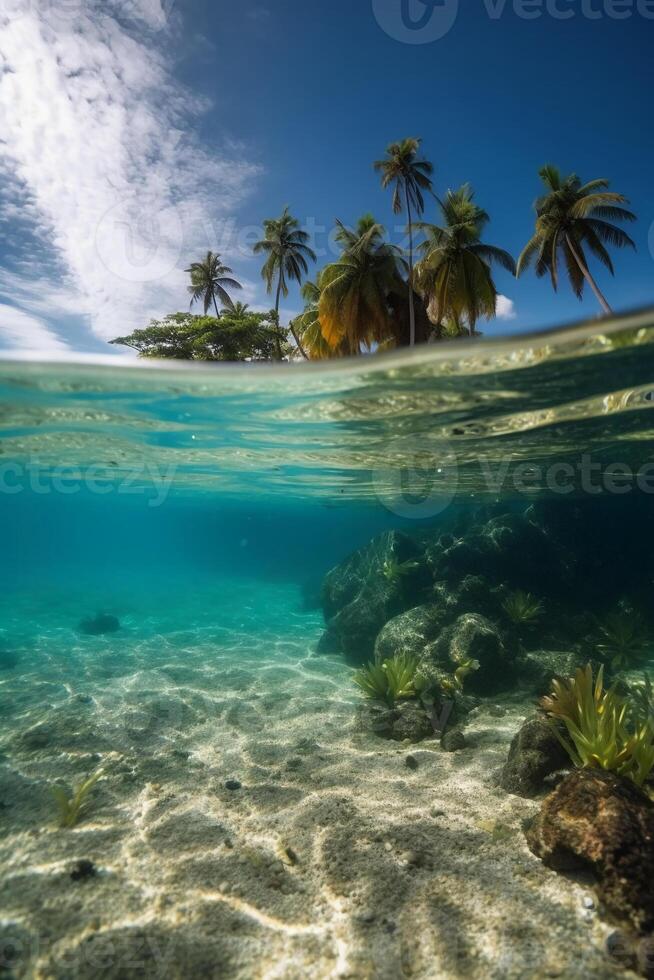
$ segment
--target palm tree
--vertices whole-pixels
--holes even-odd
[[[263,224],[265,238],[254,245],[255,254],[263,253],[268,257],[261,271],[268,293],[272,293],[276,279],[277,282],[275,310],[278,324],[281,296],[288,297],[288,281],[296,281],[299,285],[308,272],[308,260],[316,262],[316,255],[307,243],[309,239],[308,233],[301,229],[298,221],[291,214],[287,206],[279,219],[266,219]],[[303,357],[307,357],[292,324],[291,329],[295,342]],[[281,360],[281,348],[278,342],[278,355]]]
[[[613,275],[614,267],[605,245],[636,248],[633,241],[614,221],[636,221],[635,214],[621,206],[630,202],[623,195],[609,191],[609,180],[597,179],[583,185],[575,173],[564,178],[556,167],[548,165],[540,170],[539,175],[548,191],[535,202],[537,216],[535,233],[518,259],[517,274],[521,274],[535,258],[535,271],[540,278],[549,272],[554,290],[558,288],[559,260],[563,260],[573,290],[578,298],[582,299],[585,281],[589,284],[604,312],[610,315],[611,309],[589,269],[586,250],[598,259]]]
[[[235,302],[230,310],[229,308],[221,312],[225,312],[230,313],[233,319],[244,319],[250,312],[250,308],[248,304],[240,302]]]
[[[442,325],[445,320],[459,333],[466,323],[470,334],[474,335],[476,322],[482,316],[490,318],[495,317],[498,293],[491,272],[491,264],[496,263],[515,275],[515,262],[505,250],[482,243],[481,236],[490,216],[474,203],[474,193],[470,185],[465,184],[456,191],[448,191],[444,201],[438,201],[444,222],[438,226],[422,222],[419,226],[427,237],[420,247],[423,257],[416,267],[416,280],[418,289],[428,303],[428,312],[432,322]]]
[[[315,281],[307,280],[302,287],[302,295],[305,301],[305,310],[294,320],[293,325],[299,337],[304,348],[311,359],[325,359],[337,356],[343,356],[347,354],[347,350],[342,343],[333,348],[327,343],[323,334],[320,319],[320,303],[322,292],[322,273],[319,273]]]
[[[232,269],[222,264],[220,255],[209,251],[203,261],[194,263],[185,271],[191,275],[191,284],[188,288],[191,295],[191,305],[196,302],[202,301],[204,305],[204,312],[206,316],[212,301],[215,307],[216,317],[220,316],[216,300],[220,299],[222,305],[229,310],[233,310],[233,302],[226,289],[242,289],[241,284],[231,277]]]
[[[404,284],[399,271],[401,262],[399,249],[384,241],[385,229],[368,214],[359,221],[355,231],[338,222],[337,239],[344,249],[338,262],[329,265],[322,271],[320,282],[319,316],[322,334],[332,351],[346,352],[353,355],[361,353],[361,348],[388,342],[393,337],[393,326],[389,310],[388,297],[390,291]]]
[[[432,183],[433,165],[425,159],[417,159],[422,140],[415,138],[409,138],[391,144],[387,149],[386,159],[375,162],[374,169],[381,174],[382,187],[386,189],[393,184],[393,212],[398,215],[406,208],[408,220],[409,248],[409,283],[410,346],[415,346],[415,319],[413,277],[413,233],[412,210],[421,215],[424,211],[424,198],[423,191],[432,192]]]

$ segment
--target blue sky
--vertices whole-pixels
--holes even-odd
[[[243,298],[257,308],[270,306],[249,246],[263,217],[278,214],[286,203],[316,237],[318,249],[329,258],[328,232],[337,216],[348,223],[370,210],[399,238],[398,223],[371,167],[390,141],[408,135],[422,136],[425,154],[435,163],[437,193],[469,180],[491,217],[486,238],[517,255],[532,231],[538,168],[549,160],[588,179],[604,175],[631,200],[640,222],[631,230],[639,251],[615,254],[616,279],[596,269],[602,287],[616,310],[646,304],[654,298],[654,264],[649,243],[654,207],[648,185],[654,168],[654,138],[648,101],[654,86],[654,3],[649,0],[435,0],[433,12],[420,0],[139,0],[42,0],[0,7],[0,213],[0,347],[115,352],[105,341],[147,323],[149,317],[187,307],[184,267],[209,248],[220,251],[244,283]],[[503,317],[481,328],[487,335],[532,329],[597,313],[592,294],[581,305],[564,286],[556,296],[548,283],[529,275],[518,281],[498,271]],[[424,14],[427,34],[408,30],[400,17],[403,1],[415,19]],[[296,291],[285,301],[286,316],[302,308]]]

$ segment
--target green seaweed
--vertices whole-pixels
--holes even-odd
[[[509,594],[501,606],[510,620],[515,624],[528,624],[533,623],[541,617],[544,611],[543,604],[530,593],[519,590]]]
[[[636,665],[648,651],[651,638],[649,631],[639,615],[625,610],[620,610],[609,615],[599,627],[600,638],[597,644],[597,649],[603,660],[608,662],[612,670],[616,671],[628,669]]]
[[[391,584],[395,584],[412,571],[419,567],[418,562],[410,560],[400,563],[396,558],[392,557],[384,560],[382,566],[382,573],[385,579]]]
[[[629,778],[639,786],[643,786],[654,766],[654,732],[649,722],[628,725],[629,703],[618,695],[613,687],[607,691],[604,687],[604,667],[600,667],[595,681],[592,667],[589,663],[585,668],[579,668],[574,677],[567,680],[553,680],[553,693],[541,700],[541,706],[550,718],[565,725],[567,737],[563,735],[556,724],[552,725],[554,733],[578,768],[600,768]]]
[[[356,672],[353,678],[354,682],[368,698],[385,702],[391,707],[396,701],[416,697],[420,689],[420,682],[416,676],[419,664],[419,660],[416,656],[404,653],[399,653],[386,660],[382,664],[370,663]]]
[[[354,683],[359,687],[368,698],[388,702],[389,696],[388,678],[383,665],[372,662],[355,672],[353,679]]]
[[[470,658],[462,662],[454,672],[454,680],[458,690],[462,692],[463,690],[465,679],[472,673],[480,669],[480,661]]]
[[[50,788],[59,809],[59,827],[64,828],[71,828],[75,827],[86,810],[89,803],[89,794],[104,773],[102,769],[95,772],[74,789],[71,796],[62,786],[54,785]]]

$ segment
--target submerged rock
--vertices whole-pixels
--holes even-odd
[[[4,648],[0,648],[0,671],[11,670],[17,666],[19,662],[19,655],[13,650]]]
[[[445,615],[442,607],[434,604],[428,604],[413,608],[396,616],[387,622],[378,634],[375,645],[375,660],[379,663],[400,653],[404,653],[422,657],[426,650],[439,636],[443,628]]]
[[[420,548],[410,537],[392,530],[377,537],[328,573],[322,586],[322,603],[327,629],[326,634],[319,645],[321,651],[342,651],[350,663],[361,664],[372,658],[376,638],[383,625],[394,616],[416,604],[431,584],[431,576]]]
[[[71,881],[85,881],[97,876],[97,869],[94,863],[89,860],[84,859],[77,861],[70,874]]]
[[[94,617],[83,619],[78,626],[78,631],[86,635],[96,636],[114,633],[120,630],[121,626],[119,621],[115,616],[107,614],[99,614]]]
[[[570,768],[570,758],[554,733],[550,724],[543,714],[536,714],[525,721],[511,743],[507,761],[502,770],[499,781],[503,789],[512,794],[527,798],[534,797],[544,790],[546,778],[557,771]]]
[[[447,752],[452,753],[466,748],[466,740],[463,732],[458,729],[452,729],[445,732],[441,740],[441,747]]]
[[[421,703],[416,700],[409,700],[398,705],[396,710],[397,716],[392,729],[391,738],[397,741],[402,741],[406,740],[416,743],[434,735],[434,730],[431,722]]]
[[[386,739],[416,743],[436,735],[431,719],[419,700],[408,700],[389,707],[380,702],[369,700],[358,706],[356,725],[358,730]]]
[[[481,615],[471,613],[460,616],[454,624],[443,631],[429,652],[429,656],[442,668],[451,670],[470,660],[479,662],[479,669],[468,675],[465,686],[474,692],[487,693],[504,689],[510,685],[512,679],[507,672],[509,665],[501,636],[496,626]]]
[[[569,774],[546,799],[539,814],[526,832],[527,842],[533,853],[552,869],[562,871],[591,870],[597,879],[599,895],[608,912],[618,920],[642,933],[654,930],[654,802],[631,781],[602,770],[580,769]]]
[[[550,693],[553,678],[567,679],[574,676],[577,668],[584,665],[588,659],[576,653],[568,651],[558,651],[540,650],[525,654],[520,660],[517,666],[520,678],[535,696],[543,696]]]

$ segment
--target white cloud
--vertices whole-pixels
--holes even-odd
[[[149,318],[186,305],[187,263],[214,245],[215,230],[247,192],[259,169],[244,161],[236,147],[228,155],[210,155],[193,132],[196,119],[210,106],[173,82],[156,40],[173,6],[172,0],[111,0],[109,7],[94,0],[80,0],[73,4],[23,4],[25,11],[16,16],[0,12],[0,163],[0,170],[22,189],[22,213],[40,242],[47,240],[66,271],[59,304],[88,316],[94,333],[105,340],[144,325]],[[39,284],[25,276],[22,291],[28,302],[38,301]],[[5,207],[4,218],[15,218],[15,212]],[[120,16],[108,16],[111,8]]]
[[[496,314],[498,319],[505,320],[514,320],[517,316],[514,301],[505,296],[500,294],[498,297],[497,302]]]
[[[62,351],[67,349],[67,344],[54,334],[43,320],[15,307],[6,304],[0,303],[0,345],[30,351]]]

